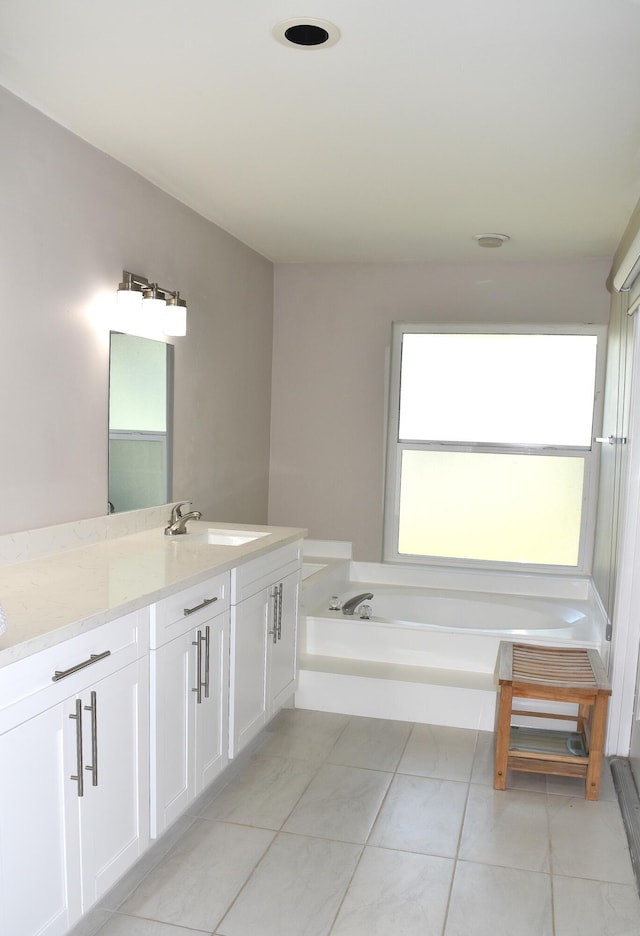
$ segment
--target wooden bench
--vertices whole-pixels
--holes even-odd
[[[608,700],[612,690],[601,659],[596,649],[543,647],[500,641],[497,669],[499,688],[496,717],[494,789],[505,790],[508,770],[523,771],[585,778],[586,799],[598,800],[604,746]],[[512,714],[520,716],[576,721],[576,733],[512,727]],[[560,715],[542,711],[523,711],[512,707],[517,698],[577,703],[577,715]]]

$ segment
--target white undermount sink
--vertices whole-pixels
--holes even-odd
[[[231,530],[211,528],[203,532],[195,533],[188,532],[184,537],[176,537],[176,539],[188,543],[201,545],[238,546],[245,545],[269,534],[268,532],[264,532],[249,530]]]

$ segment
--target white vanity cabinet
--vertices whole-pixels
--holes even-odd
[[[151,649],[150,653],[151,709],[151,836],[157,837],[186,809],[188,805],[224,768],[228,761],[229,623],[229,573],[224,573],[157,603],[151,609]]]
[[[2,669],[0,685],[0,932],[17,936],[61,936],[130,867],[148,846],[148,715],[147,612],[130,614]]]
[[[0,932],[24,936],[58,936],[65,933],[79,912],[78,901],[71,901],[67,891],[66,846],[67,779],[63,763],[63,740],[66,729],[63,705],[57,705],[0,736]]]
[[[298,598],[302,561],[302,530],[285,528],[273,531],[273,547],[240,545],[236,553],[194,540],[194,550],[164,541],[161,529],[135,534],[120,548],[69,552],[68,557],[44,558],[27,571],[36,575],[32,608],[24,584],[24,571],[17,563],[15,581],[5,569],[5,588],[13,589],[13,616],[0,644],[0,859],[0,936],[64,936],[146,851],[152,838],[160,836],[292,695],[295,689]],[[127,596],[127,604],[111,607],[110,613],[123,615],[97,627],[112,594]],[[66,575],[86,582],[86,587],[65,591]],[[232,554],[237,556],[238,566],[228,571]]]
[[[235,568],[231,573],[232,612],[231,617],[230,716],[229,721],[229,757],[236,756],[289,699],[295,690],[298,610],[302,560],[302,541],[297,541]]]

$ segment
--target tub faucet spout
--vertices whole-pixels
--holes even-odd
[[[346,615],[353,615],[357,608],[362,602],[373,599],[373,593],[362,593],[346,601],[342,606],[342,612]]]

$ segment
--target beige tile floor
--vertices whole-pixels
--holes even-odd
[[[585,802],[581,781],[522,774],[511,777],[505,793],[492,789],[492,736],[488,733],[285,709],[263,734],[262,743],[240,773],[219,793],[199,808],[194,822],[115,910],[104,910],[101,936],[404,936],[640,936],[640,907],[625,835],[609,770],[605,769],[600,802]]]

